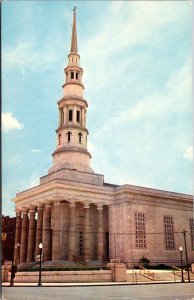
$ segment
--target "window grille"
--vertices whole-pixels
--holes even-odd
[[[189,221],[190,225],[189,223],[190,227],[190,231],[191,245],[191,249],[194,250],[194,219],[192,218],[190,218]]]
[[[135,238],[136,236],[135,242],[136,248],[145,249],[146,247],[146,239],[145,222],[145,215],[142,213],[135,213],[135,227],[136,231]]]
[[[174,226],[173,217],[169,216],[164,216],[164,229],[165,245],[165,249],[168,250],[173,250],[175,249],[175,245],[174,230]]]

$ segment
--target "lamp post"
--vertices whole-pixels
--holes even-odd
[[[190,281],[189,265],[188,259],[187,248],[186,237],[187,231],[184,229],[182,233],[183,233],[184,241],[185,249],[185,253],[187,266],[188,280],[189,283]]]
[[[179,248],[181,260],[181,281],[183,284],[184,280],[183,271],[183,267],[182,254],[183,249],[181,245]]]
[[[42,255],[42,251],[43,245],[41,242],[39,245],[39,251],[40,249],[39,253],[40,257],[39,264],[39,279],[38,286],[42,286],[41,279],[41,269]]]

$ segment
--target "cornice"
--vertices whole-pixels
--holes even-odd
[[[77,125],[65,125],[61,127],[59,127],[56,131],[56,133],[58,133],[64,130],[65,129],[69,129],[67,130],[72,129],[78,129],[82,131],[84,131],[88,134],[86,135],[89,135],[89,133],[87,129],[85,127]]]
[[[75,62],[75,64],[71,63],[72,64],[68,64],[67,67],[64,68],[64,70],[65,72],[72,69],[72,68],[80,71],[83,73],[83,71],[82,67],[78,66]]]
[[[113,201],[113,196],[114,198],[113,191],[109,188],[103,188],[95,185],[83,184],[85,183],[69,182],[64,180],[58,179],[54,179],[53,181],[35,187],[22,192],[17,194],[15,198],[11,200],[17,205],[22,206],[26,206],[29,202],[34,204],[39,202],[43,203],[48,200],[52,201],[56,199],[59,200],[68,201],[71,199],[75,199],[76,201],[90,199],[91,203],[95,203],[102,202],[106,205]],[[91,201],[92,198],[96,201]]]
[[[63,152],[75,152],[87,154],[91,159],[92,157],[90,153],[89,153],[87,149],[84,149],[76,147],[62,147],[60,148],[55,150],[52,155],[53,156],[58,153]]]
[[[80,59],[80,55],[76,52],[71,52],[68,54],[68,58],[71,56],[78,56]]]
[[[82,83],[76,82],[69,82],[64,84],[63,83],[62,88],[63,88],[68,85],[78,85],[81,86],[84,90],[84,85]]]
[[[77,100],[84,103],[86,106],[87,107],[88,107],[88,103],[87,102],[84,98],[74,95],[68,95],[70,96],[65,96],[58,101],[57,104],[59,105],[63,102],[68,101]]]
[[[193,201],[193,196],[191,195],[184,194],[173,192],[166,191],[162,190],[155,189],[129,185],[125,184],[127,185],[123,185],[116,187],[115,191],[115,195],[119,195],[118,196],[123,193],[126,193],[135,195],[152,197],[156,198],[169,199],[176,199],[174,200],[182,199],[190,201]]]

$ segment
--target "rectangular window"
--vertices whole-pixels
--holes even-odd
[[[175,243],[174,232],[174,228],[173,217],[168,216],[164,216],[164,229],[165,245],[165,249],[168,250],[175,250]]]
[[[71,71],[71,79],[74,79],[74,72]]]
[[[72,121],[73,119],[73,110],[69,110],[69,121]]]
[[[189,223],[190,227],[190,231],[191,245],[191,250],[194,250],[194,219],[192,218],[190,218],[189,221],[190,225]]]
[[[77,71],[76,74],[76,79],[78,80],[79,73]]]
[[[145,215],[142,213],[135,213],[135,230],[136,228],[135,235],[135,240],[136,248],[143,249],[147,248],[146,247],[146,240],[145,223]]]
[[[80,122],[80,111],[77,111],[77,119],[76,117],[77,122]]]

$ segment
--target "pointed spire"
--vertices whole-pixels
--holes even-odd
[[[77,7],[75,5],[73,11],[74,12],[73,15],[74,15],[73,18],[72,35],[71,42],[71,51],[69,52],[77,53],[78,49],[77,48],[77,38],[76,23],[76,11]]]

